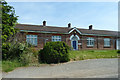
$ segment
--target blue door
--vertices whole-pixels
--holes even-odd
[[[77,50],[76,49],[76,41],[73,41],[73,49]]]

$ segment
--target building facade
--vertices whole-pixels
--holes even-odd
[[[63,41],[65,42],[71,47],[75,50],[80,50],[97,49],[101,50],[108,49],[114,50],[112,49],[119,49],[119,41],[120,41],[118,36],[118,32],[116,31],[99,30],[95,30],[91,28],[93,28],[91,24],[88,29],[77,28],[75,27],[71,27],[71,26],[70,22],[67,27],[60,27],[48,26],[46,25],[46,21],[43,21],[43,25],[34,25],[22,24],[18,24],[17,23],[16,28],[20,30],[20,37],[21,35],[24,39],[24,41],[26,41],[31,44],[35,46],[35,48],[42,49],[44,46],[46,42],[53,41]]]

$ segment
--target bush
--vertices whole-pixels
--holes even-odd
[[[8,43],[3,43],[2,50],[2,59],[5,61],[12,61],[16,60],[24,66],[25,66],[31,63],[31,64],[36,63],[34,64],[38,63],[38,50],[36,50],[36,49],[32,47],[33,46],[29,44],[24,42],[12,42],[14,43],[6,42]]]
[[[120,50],[118,50],[117,53],[120,54]]]
[[[32,47],[29,48],[30,51],[24,51],[20,56],[19,61],[25,66],[29,64],[29,65],[33,65],[34,64],[39,63],[38,60],[38,50]]]
[[[3,55],[2,53],[2,59],[5,60],[12,60],[16,58],[19,58],[21,54],[25,52],[25,51],[30,52],[28,46],[28,44],[26,43],[22,43],[18,42],[12,43],[6,42],[8,43],[3,43],[2,47],[2,51]]]
[[[32,62],[32,59],[33,55],[34,54],[30,53],[26,52],[28,53],[21,54],[19,58],[19,62],[22,63],[23,66],[25,66]]]
[[[53,63],[66,62],[70,60],[69,57],[69,51],[68,53],[69,49],[69,48],[65,42],[47,42],[43,49],[39,51],[40,55],[39,53],[39,61],[41,61],[45,63]]]
[[[30,48],[32,53],[33,53],[34,57],[38,58],[39,50],[33,47]]]

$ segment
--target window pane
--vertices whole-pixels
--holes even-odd
[[[104,46],[110,46],[110,38],[104,38]]]
[[[87,37],[87,46],[94,46],[94,38],[90,37]]]
[[[52,41],[61,41],[61,36],[52,36]]]
[[[37,38],[35,38],[35,45],[37,45]]]
[[[31,35],[34,37],[35,37],[35,35]]]
[[[30,43],[33,44],[33,39],[32,37]]]
[[[57,39],[54,40],[57,41]]]
[[[37,35],[26,35],[26,41],[29,43],[33,45],[37,45]]]
[[[54,39],[51,40],[54,41]]]
[[[27,38],[31,37],[29,36],[31,35],[26,35]]]
[[[30,39],[28,37],[27,40],[28,44],[30,41]]]
[[[31,35],[31,37],[34,37],[34,35]]]

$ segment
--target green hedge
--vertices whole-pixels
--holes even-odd
[[[47,42],[43,49],[39,51],[40,55],[39,53],[39,60],[45,63],[53,63],[66,62],[70,60],[69,57],[69,47],[65,42],[61,42],[57,41],[59,42]]]

